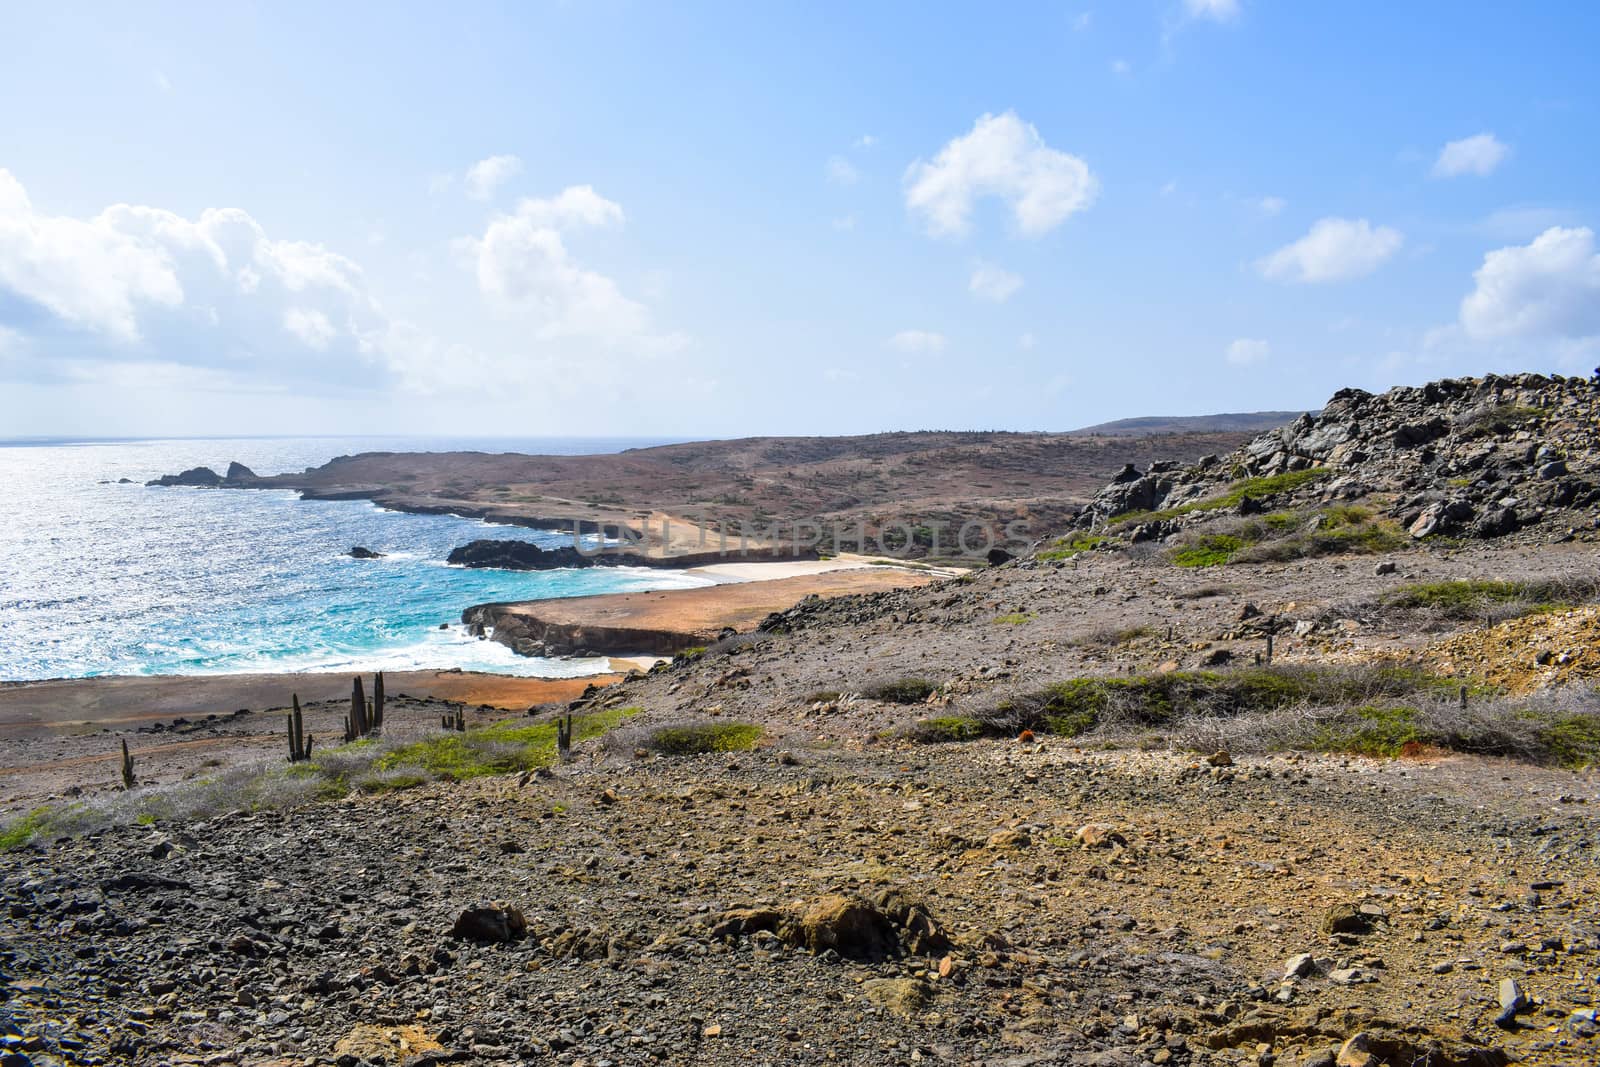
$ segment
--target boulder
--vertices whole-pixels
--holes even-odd
[[[384,554],[359,545],[350,548],[347,554],[353,558],[366,560],[383,558]]]
[[[450,937],[486,943],[501,943],[525,937],[527,933],[526,919],[519,909],[504,902],[499,901],[466,908],[453,924]]]

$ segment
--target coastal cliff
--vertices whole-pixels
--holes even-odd
[[[465,609],[461,620],[484,636],[529,656],[669,655],[711,643],[728,634],[753,631],[771,614],[788,610],[806,598],[877,592],[926,584],[938,577],[928,572],[892,567],[858,567],[790,577],[683,589],[562,598],[518,603],[488,603]]]

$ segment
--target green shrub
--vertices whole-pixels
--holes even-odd
[[[1052,561],[1065,559],[1082,552],[1092,551],[1108,541],[1107,537],[1090,535],[1082,532],[1067,535],[1055,541],[1048,547],[1037,552],[1035,558],[1042,561]]]
[[[918,677],[909,677],[870,686],[862,692],[869,699],[898,704],[915,704],[924,702],[938,689],[937,683]]]
[[[757,725],[742,723],[715,723],[671,726],[660,727],[651,732],[644,741],[644,747],[666,755],[679,756],[750,750],[763,736],[763,728]]]
[[[832,703],[838,701],[841,697],[841,692],[836,690],[824,690],[811,693],[804,698],[804,703],[808,704],[827,703]]]
[[[1406,745],[1428,741],[1418,724],[1419,711],[1413,707],[1364,706],[1352,709],[1319,730],[1313,746],[1321,751],[1350,753],[1378,757],[1393,757],[1399,755]]]
[[[1285,472],[1276,475],[1242,479],[1233,483],[1219,495],[1166,509],[1150,512],[1131,512],[1112,517],[1112,521],[1124,529],[1140,523],[1170,519],[1197,512],[1234,508],[1246,498],[1258,498],[1291,491],[1320,480],[1333,472],[1327,468],[1311,468],[1305,470]]]
[[[1550,750],[1556,762],[1566,767],[1579,769],[1595,765],[1600,759],[1600,715],[1578,713],[1563,715],[1548,723],[1541,732],[1541,740]]]
[[[24,846],[39,832],[44,829],[50,812],[49,807],[40,807],[0,827],[0,851],[7,851]]]
[[[924,743],[938,743],[971,741],[991,734],[984,724],[975,718],[962,716],[947,716],[916,721],[909,729],[908,734],[913,740]]]
[[[1194,543],[1174,551],[1170,560],[1177,566],[1195,568],[1217,566],[1228,563],[1245,545],[1245,541],[1238,536],[1223,534],[1212,534],[1199,537]]]
[[[459,780],[522,771],[548,765],[556,760],[556,722],[551,721],[526,724],[525,720],[511,719],[461,733],[448,733],[409,744],[381,755],[373,765],[379,772],[411,767],[438,779]],[[573,716],[573,743],[600,736],[642,709],[631,707]]]
[[[1020,625],[1031,621],[1036,617],[1034,613],[1028,612],[1012,612],[995,616],[994,623],[1002,625]]]

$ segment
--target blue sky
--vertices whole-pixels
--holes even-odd
[[[39,5],[8,10],[0,58],[0,435],[375,432],[730,435],[947,428],[1063,429],[1121,416],[1316,406],[1346,384],[1372,388],[1494,369],[1586,373],[1600,361],[1599,81],[1592,73],[1600,10],[1589,4],[1305,4],[1256,0],[1129,0],[988,8],[908,4]]]

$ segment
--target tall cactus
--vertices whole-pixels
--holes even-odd
[[[373,690],[372,706],[373,710],[371,725],[373,729],[382,729],[384,717],[385,692],[383,675],[380,670],[375,676]]]
[[[121,775],[124,788],[131,791],[136,785],[134,770],[134,762],[125,739],[121,743]]]
[[[567,763],[571,757],[572,727],[572,715],[569,711],[563,718],[557,718],[557,746],[558,762]]]
[[[365,736],[369,731],[367,723],[367,707],[362,680],[359,675],[354,678],[351,701],[350,725],[353,735],[353,739]]]
[[[297,694],[292,694],[292,710],[287,717],[289,752],[290,763],[300,762],[309,758],[309,740],[304,733],[302,711]]]

